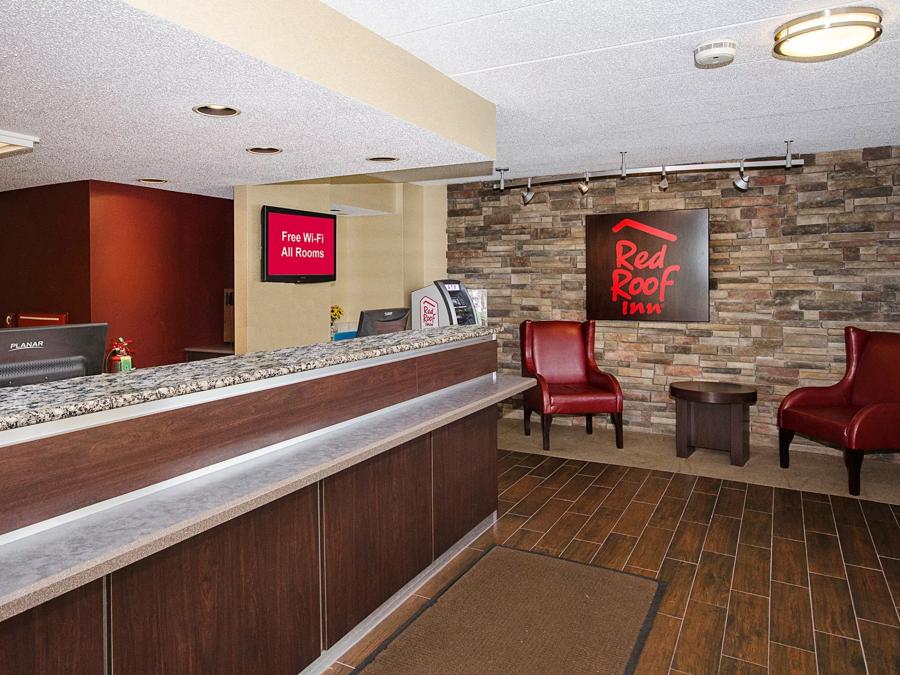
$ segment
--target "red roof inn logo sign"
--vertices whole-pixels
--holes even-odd
[[[587,309],[588,319],[691,322],[709,320],[709,237],[708,212],[705,208],[692,210],[595,215],[586,217]]]

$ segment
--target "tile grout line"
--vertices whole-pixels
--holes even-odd
[[[719,669],[721,670],[722,659],[727,656],[724,652],[724,641],[728,631],[730,607],[732,598],[734,591],[733,585],[735,572],[737,565],[737,558],[740,550],[741,542],[741,534],[743,526],[744,506],[746,503],[747,493],[745,492],[738,529],[738,535],[736,543],[734,560],[728,592],[728,600],[726,604],[726,611],[719,653]],[[718,504],[721,494],[721,487],[710,519],[710,526],[715,513],[715,508]],[[766,667],[768,667],[768,637],[767,635],[766,646],[767,653],[766,658]],[[770,547],[770,566],[771,564],[771,549]]]
[[[838,541],[838,545],[846,577],[847,589],[854,618],[854,624],[857,630],[861,650],[863,657],[864,667],[867,674],[869,673],[868,662],[866,658],[866,651],[861,639],[861,633],[859,629],[859,620],[856,609],[848,573],[846,559],[844,555],[842,543],[840,539],[839,532],[834,511],[834,507],[830,495],[828,503]],[[811,587],[809,592],[813,593]]]
[[[894,602],[894,606],[895,614],[898,620],[898,625],[900,625],[900,610],[898,610],[896,601],[893,597],[890,585],[887,581],[887,576],[884,570],[882,561],[873,535],[871,529],[868,516],[866,514],[865,510],[862,506],[862,500],[857,500],[863,515],[863,520],[866,526],[866,530],[869,536],[879,566],[878,571],[880,571],[887,587],[888,591],[888,595]],[[893,515],[893,510],[891,507],[890,511]],[[857,627],[859,631],[859,625]],[[896,520],[896,515],[894,519]],[[849,577],[848,584],[849,586]]]
[[[684,624],[687,616],[687,612],[691,601],[691,597],[699,569],[700,558],[698,558],[687,597],[688,599],[685,605],[684,616],[680,622],[678,632],[669,665],[669,671],[674,670],[675,657],[678,649]],[[712,514],[710,517],[710,523],[707,524],[700,550],[700,556],[702,559],[702,553],[705,546],[712,520]],[[690,494],[693,495],[696,484],[696,478],[692,485]],[[685,501],[685,510],[690,499],[690,495]],[[679,518],[679,526],[682,521],[684,510]]]
[[[547,533],[554,526],[564,517],[566,513],[570,513],[569,512],[567,507],[567,510],[563,512],[549,528],[546,532],[541,533],[536,530],[531,530],[525,527],[529,520],[535,515],[536,515],[537,511],[531,516],[527,517],[527,520],[518,528],[505,539],[502,543],[509,541],[513,536],[521,530],[525,530],[531,532],[540,533],[542,536],[527,550],[533,550],[535,546],[537,546]],[[547,504],[552,499],[556,498],[555,495],[559,493],[559,491],[563,489],[567,484],[579,474],[577,473],[571,476],[568,481],[558,488],[556,490],[553,495],[549,496],[541,506],[538,510]],[[555,473],[562,468],[566,464],[562,464],[548,476],[543,479],[538,485],[536,485],[534,489],[541,487],[543,483],[548,479]],[[583,495],[586,490],[593,485],[593,483],[590,483],[581,494]],[[544,462],[542,462],[533,468],[538,468]],[[513,514],[515,515],[519,515],[519,517],[526,517],[520,514]],[[588,462],[585,462],[581,468],[584,468],[584,465]],[[552,457],[554,456],[548,456],[548,459]],[[568,500],[559,500],[562,501],[570,501]],[[573,500],[573,503],[578,500]],[[575,461],[581,461],[580,459]],[[510,513],[512,510],[511,506]],[[530,475],[529,473],[525,475]]]
[[[817,675],[821,675],[820,670],[818,648],[816,638],[816,630],[814,608],[812,598],[812,587],[811,574],[809,562],[808,531],[806,527],[804,502],[801,491],[800,496],[800,509],[801,525],[806,562],[807,572],[807,581],[808,585],[807,592],[810,615],[813,648],[815,656],[816,671]],[[773,520],[773,534],[774,532],[774,518]],[[836,538],[839,544],[839,537]],[[773,507],[773,517],[774,515],[774,505]]]
[[[627,472],[626,470],[620,477],[612,488],[610,488],[610,491],[597,506],[589,517],[590,520],[599,510],[615,489],[622,483]],[[597,551],[592,555],[590,561],[587,563],[593,565],[596,558],[600,551],[612,532],[612,527],[604,538],[604,541],[600,543]],[[606,467],[595,479],[599,479],[606,470]],[[617,466],[613,465],[607,464],[607,468],[611,466]],[[579,533],[584,529],[584,525],[579,531]],[[632,467],[625,467],[626,469],[634,468]],[[613,528],[616,527],[614,523]],[[577,532],[575,536],[577,539]],[[592,487],[594,484],[592,481]],[[623,515],[625,510],[623,509]],[[635,468],[641,468],[639,467],[634,467]]]
[[[529,550],[534,550],[541,542],[552,529],[554,527],[568,514],[570,513],[568,509],[572,507],[567,507],[567,509],[561,513],[561,514],[548,528],[545,532],[541,533],[540,532],[541,536]],[[557,499],[555,495],[559,493],[560,489],[561,491],[574,477],[578,474],[574,474],[567,482],[558,488],[556,492],[547,499],[542,507],[548,503],[553,499]],[[527,520],[517,531],[524,529],[527,531],[533,531],[537,533],[539,531],[529,530],[524,526],[529,522]],[[565,500],[559,499],[559,501],[568,501],[570,500]],[[573,505],[578,500],[573,500]],[[583,515],[581,514],[571,514],[574,515]],[[563,547],[563,551],[566,549]],[[587,489],[585,487],[585,492]],[[568,543],[565,545],[568,546]]]
[[[647,519],[642,528],[640,533],[635,540],[635,544],[631,551],[630,551],[628,556],[623,564],[623,569],[628,566],[631,559],[644,533],[649,525],[650,520],[651,520],[653,515],[658,507],[658,503],[654,507],[653,511]],[[635,494],[635,497],[644,485],[650,479],[651,475],[649,472]],[[633,503],[645,503],[643,502],[636,502],[633,497],[629,504]],[[654,579],[658,576],[659,570],[655,570]],[[671,477],[666,485],[671,484]],[[619,521],[617,521],[616,525],[612,526],[614,530]],[[624,510],[622,515],[619,520],[624,516]],[[674,531],[671,538],[674,537]],[[661,562],[660,564],[660,570],[661,568]],[[638,569],[644,569],[643,567]],[[651,569],[646,571],[652,571]],[[660,497],[661,502],[662,497]]]

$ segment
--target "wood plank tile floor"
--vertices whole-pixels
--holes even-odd
[[[668,472],[500,450],[498,461],[499,521],[344,657],[331,673],[346,672],[398,626],[472,558],[493,542],[665,580],[669,584],[637,668],[637,673],[826,673],[900,673],[900,506]]]

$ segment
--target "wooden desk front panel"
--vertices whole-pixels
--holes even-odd
[[[436,430],[432,433],[434,502],[434,537],[435,557],[438,557],[497,509],[497,408],[491,407]]]
[[[318,484],[299,491],[214,528],[112,574],[109,589],[112,672],[131,675],[170,673],[257,673],[295,675],[320,655],[320,584],[318,528]]]
[[[97,580],[0,623],[0,673],[12,675],[104,675],[104,663],[103,580]]]
[[[432,499],[430,434],[404,444],[322,481],[322,532],[325,579],[325,648],[332,645],[432,562]]]

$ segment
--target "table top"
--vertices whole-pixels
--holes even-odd
[[[757,399],[757,391],[755,387],[748,385],[726,382],[702,381],[678,381],[670,384],[670,392],[673,397],[698,402],[721,404],[730,404],[739,403],[754,404]]]

